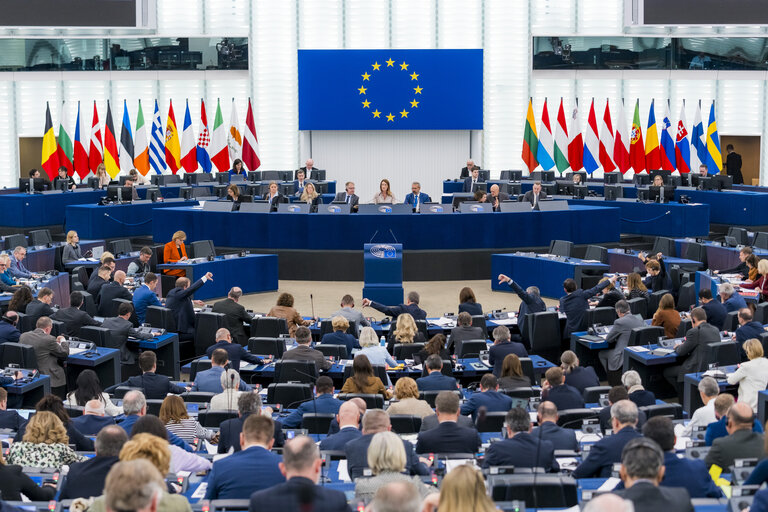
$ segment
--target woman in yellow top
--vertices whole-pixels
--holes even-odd
[[[164,263],[174,263],[180,261],[187,261],[188,259],[184,242],[187,237],[184,231],[176,231],[172,237],[172,241],[165,244],[164,248],[163,257]],[[181,277],[185,277],[186,273],[185,270],[179,269],[170,269],[164,271],[166,275]]]
[[[341,393],[364,394],[380,394],[386,399],[390,399],[393,393],[386,389],[380,378],[374,375],[372,366],[366,355],[358,355],[354,358],[353,365],[353,373],[351,377],[347,378],[341,390]]]

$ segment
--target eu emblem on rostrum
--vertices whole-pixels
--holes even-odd
[[[402,269],[402,244],[396,243],[386,243],[372,244],[364,244],[364,280],[363,297],[382,304],[393,305],[402,304],[404,293],[402,283],[403,276]]]

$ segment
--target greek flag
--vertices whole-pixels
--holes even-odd
[[[158,174],[162,174],[167,167],[164,157],[165,152],[164,141],[164,134],[158,104],[156,99],[154,110],[150,141],[149,158],[151,168]]]

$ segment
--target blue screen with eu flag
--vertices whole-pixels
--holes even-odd
[[[299,107],[299,130],[401,130],[424,129],[451,130],[479,130],[483,128],[483,51],[479,49],[465,50],[298,50]]]

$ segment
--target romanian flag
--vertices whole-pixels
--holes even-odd
[[[538,165],[538,162],[536,156],[538,149],[538,141],[532,104],[532,99],[529,99],[524,131],[524,135],[522,151],[522,158],[531,173]]]
[[[45,128],[42,147],[42,154],[41,163],[43,168],[46,172],[52,181],[58,174],[59,162],[57,150],[57,143],[53,128],[49,105],[46,103],[46,113]]]
[[[659,137],[656,124],[654,105],[654,101],[652,100],[649,113],[645,144],[645,158],[648,171],[661,169],[661,157],[659,145]]]
[[[646,164],[642,132],[640,124],[639,107],[639,100],[637,100],[630,134],[630,150],[629,155],[630,165],[633,169],[635,173],[640,173],[646,169]]]
[[[176,126],[175,117],[171,100],[170,104],[166,126],[165,139],[165,159],[173,174],[176,174],[181,166],[180,157],[180,147],[178,131]]]
[[[110,104],[108,100],[107,105],[108,105],[104,131],[104,162],[106,170],[110,177],[114,179],[120,172],[120,168],[117,144],[115,134],[114,126],[112,117]]]
[[[713,101],[711,106],[706,136],[707,163],[708,174],[719,174],[722,170],[723,164],[719,137],[715,120],[714,101]]]

